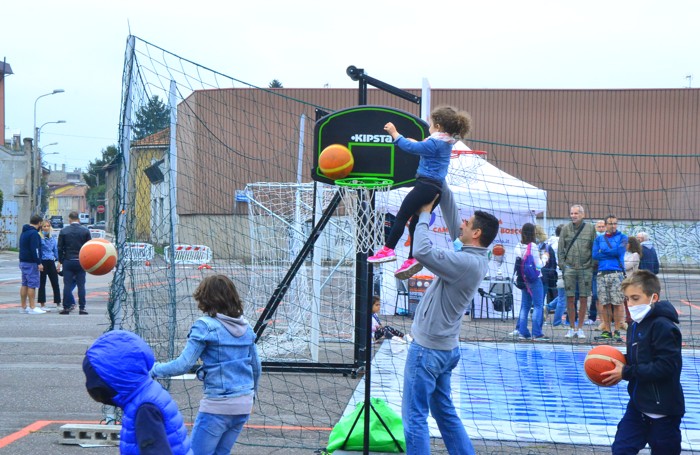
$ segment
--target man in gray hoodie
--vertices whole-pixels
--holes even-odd
[[[444,221],[455,244],[455,251],[433,248],[429,238],[429,225],[432,202],[422,207],[415,232],[414,255],[417,260],[435,274],[435,279],[425,293],[416,311],[412,329],[414,340],[409,347],[405,368],[402,407],[402,412],[407,454],[430,454],[430,437],[427,422],[429,411],[437,422],[446,447],[451,454],[474,454],[474,449],[452,402],[450,384],[452,371],[460,359],[459,336],[462,319],[479,285],[488,271],[488,246],[494,241],[499,229],[499,220],[490,213],[477,210],[469,220],[462,220],[453,194],[448,185],[443,183],[440,205]]]

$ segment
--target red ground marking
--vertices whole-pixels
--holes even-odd
[[[40,430],[49,425],[56,424],[99,424],[102,422],[94,421],[80,421],[46,420],[39,420],[11,434],[0,439],[0,448],[5,447],[18,440]],[[255,425],[245,424],[245,428],[258,429],[289,430],[294,431],[325,431],[330,432],[333,428],[325,427],[295,426],[278,425],[276,426],[268,425]],[[186,426],[192,426],[192,423],[187,423]]]
[[[25,427],[18,431],[0,439],[0,448],[5,447],[14,442],[34,432],[38,431],[47,426],[53,424],[99,424],[99,422],[93,421],[59,421],[39,420]]]
[[[700,310],[700,306],[694,304],[686,300],[681,299],[680,302],[696,309]]]
[[[20,305],[19,303],[16,303],[12,304],[0,304],[0,309],[4,309],[11,308],[20,307]]]

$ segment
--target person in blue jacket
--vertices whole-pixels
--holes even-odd
[[[592,258],[598,261],[598,269],[596,278],[598,299],[602,324],[602,332],[598,340],[613,340],[621,343],[621,325],[625,320],[624,296],[620,286],[625,274],[624,258],[629,237],[617,230],[618,220],[615,215],[608,215],[605,220],[606,224],[606,230],[605,234],[597,236],[593,242],[592,253]],[[614,318],[614,332],[611,332],[611,325]]]
[[[29,224],[24,224],[19,241],[19,266],[21,273],[20,302],[21,304],[20,313],[35,314],[43,314],[47,312],[35,307],[36,290],[40,285],[40,274],[43,270],[41,255],[41,238],[38,231],[42,222],[42,218],[37,215],[31,216]]]
[[[156,363],[151,370],[151,374],[155,379],[188,373],[200,357],[203,363],[196,371],[197,378],[203,382],[204,392],[192,432],[192,447],[195,455],[229,455],[252,411],[261,372],[261,367],[255,343],[256,337],[251,326],[243,316],[243,303],[233,282],[226,275],[212,275],[203,279],[193,296],[204,316],[198,319],[191,328],[185,348],[177,359],[164,363]]]
[[[120,330],[114,330],[101,335],[87,351],[83,361],[83,370],[86,377],[86,387],[89,394],[94,400],[104,404],[121,407],[124,411],[120,436],[120,455],[136,454],[145,455],[193,455],[184,422],[177,405],[166,390],[157,382],[152,379],[149,372],[155,361],[153,352],[143,339],[131,332]]]
[[[622,287],[633,322],[628,326],[626,364],[614,359],[615,369],[600,374],[607,377],[602,381],[607,385],[614,385],[623,379],[628,381],[629,400],[626,411],[619,423],[612,449],[613,455],[636,454],[649,443],[652,454],[677,455],[681,453],[681,420],[685,412],[684,394],[680,379],[682,367],[682,336],[679,326],[678,313],[670,302],[660,299],[661,286],[657,277],[650,271],[639,270],[623,280]]]
[[[61,294],[58,275],[61,270],[61,265],[55,266],[58,259],[57,239],[52,234],[51,224],[48,220],[44,220],[41,225],[41,256],[43,268],[40,275],[40,284],[38,298],[42,310],[47,311],[51,309],[45,306],[46,300],[46,282],[48,278],[52,287],[53,293],[53,299],[57,309],[60,309],[61,303]]]
[[[409,231],[411,240],[408,258],[395,272],[396,279],[407,279],[422,269],[422,265],[413,257],[413,238],[421,207],[435,199],[434,207],[438,204],[442,186],[447,175],[453,146],[455,142],[469,135],[471,127],[471,119],[468,113],[447,106],[437,108],[431,112],[429,132],[432,134],[425,140],[418,142],[412,139],[407,139],[398,132],[394,124],[389,122],[383,128],[392,138],[395,144],[403,151],[420,156],[415,185],[402,202],[391,230],[383,248],[367,259],[371,264],[396,261],[395,248],[403,234],[406,224],[410,218]]]

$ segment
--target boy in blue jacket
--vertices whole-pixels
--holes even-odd
[[[628,326],[626,365],[614,359],[615,369],[601,375],[608,376],[603,382],[608,385],[614,385],[622,379],[627,380],[630,398],[626,411],[619,424],[612,448],[613,455],[636,454],[648,443],[653,454],[677,455],[681,453],[681,438],[680,423],[685,411],[684,395],[680,380],[682,365],[682,337],[678,326],[679,320],[675,309],[669,301],[659,301],[660,285],[658,278],[652,272],[640,270],[625,279],[621,284],[633,322]]]
[[[100,336],[87,351],[83,363],[83,368],[86,378],[86,388],[93,399],[101,403],[122,408],[124,412],[120,437],[120,454],[159,455],[193,455],[183,419],[176,404],[166,390],[157,382],[151,378],[149,372],[155,362],[155,358],[151,349],[142,338],[131,332],[115,329]]]

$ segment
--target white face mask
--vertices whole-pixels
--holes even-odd
[[[649,303],[650,304],[632,306],[628,308],[630,312],[631,317],[635,322],[640,323],[651,310],[651,306],[653,301],[653,294]]]
[[[453,242],[454,251],[459,252],[457,251],[461,251],[463,246],[463,242],[458,238],[456,238]]]

